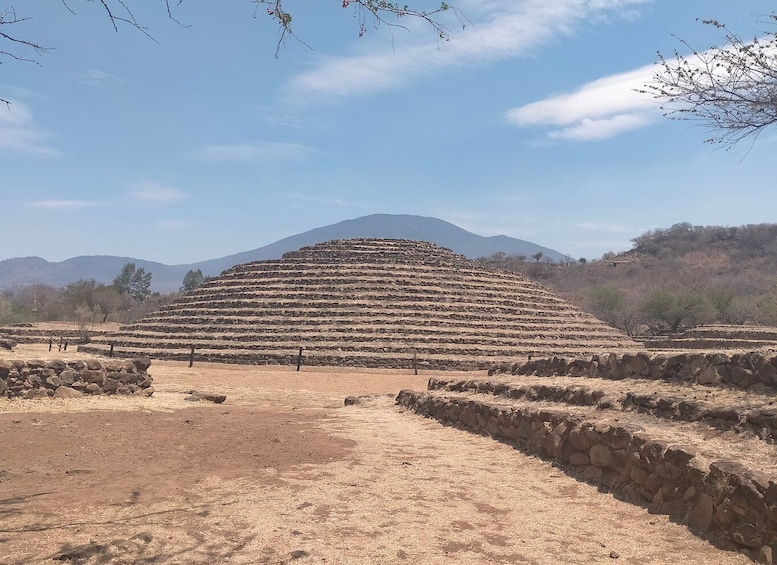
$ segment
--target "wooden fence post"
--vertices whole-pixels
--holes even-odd
[[[64,344],[64,351],[67,351],[68,343],[68,341],[65,341]]]
[[[296,371],[298,372],[301,370],[300,369],[302,358],[303,347],[299,347],[299,350],[297,360],[297,364]]]
[[[114,343],[112,343],[111,342],[110,347],[109,357],[113,357],[114,353]]]
[[[191,368],[193,365],[195,348],[194,345],[191,345],[190,353],[189,358],[189,367]]]
[[[52,351],[53,343],[53,339],[54,338],[50,337],[49,344],[49,352]]]
[[[417,350],[414,349],[413,356],[413,362],[414,374],[417,375],[418,375],[417,361]]]

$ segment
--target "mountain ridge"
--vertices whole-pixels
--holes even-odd
[[[187,271],[199,269],[207,276],[215,276],[227,269],[242,263],[281,258],[284,253],[335,239],[371,238],[407,239],[431,242],[473,259],[500,253],[530,256],[542,251],[544,257],[557,261],[568,257],[555,250],[527,241],[502,235],[494,236],[480,236],[441,219],[412,215],[373,214],[343,221],[290,236],[262,247],[218,258],[187,264],[168,265],[163,263],[133,258],[107,255],[78,256],[59,262],[50,262],[38,257],[17,257],[0,261],[0,290],[35,284],[44,284],[61,287],[81,279],[93,279],[100,283],[109,284],[127,262],[133,262],[138,267],[152,273],[152,290],[162,292],[177,291]]]

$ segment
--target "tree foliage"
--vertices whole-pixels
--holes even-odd
[[[691,51],[691,55],[682,55],[676,50],[670,59],[659,53],[660,70],[655,73],[653,82],[642,92],[649,93],[662,102],[666,117],[676,119],[697,121],[705,126],[711,135],[706,141],[730,147],[747,138],[756,139],[764,129],[777,124],[777,29],[777,13],[772,13],[764,23],[773,28],[752,40],[746,40],[731,32],[724,24],[714,20],[702,20],[702,22],[724,32],[726,37],[725,44],[699,51],[680,38],[683,46]]]
[[[137,268],[134,262],[128,262],[123,267],[121,271],[113,281],[113,285],[121,295],[127,296],[138,302],[142,302],[148,298],[151,294],[150,287],[152,277],[152,273],[146,273],[144,268]]]
[[[709,304],[702,294],[690,291],[683,291],[657,290],[647,296],[641,310],[645,321],[653,334],[658,334],[665,330],[675,334],[682,326],[694,326],[709,320],[711,316]]]
[[[210,279],[210,277],[205,277],[200,269],[195,270],[189,270],[183,278],[182,285],[179,289],[182,292],[188,292],[197,288],[202,285],[205,281]]]

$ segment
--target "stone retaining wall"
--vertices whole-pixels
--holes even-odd
[[[710,406],[685,396],[647,394],[628,391],[620,395],[608,394],[604,391],[579,385],[573,386],[562,386],[550,384],[526,385],[519,383],[501,383],[482,379],[450,380],[431,377],[428,384],[428,390],[483,393],[510,399],[528,399],[534,401],[562,402],[570,405],[593,406],[602,409],[632,410],[672,420],[688,422],[703,422],[720,430],[748,431],[756,436],[777,444],[777,409],[766,409],[743,405]]]
[[[748,470],[736,461],[725,460],[708,462],[691,447],[648,440],[627,424],[609,424],[579,421],[563,410],[508,407],[490,403],[402,390],[396,401],[418,413],[473,432],[483,434],[514,444],[523,450],[552,460],[571,474],[612,492],[629,501],[649,504],[652,511],[671,515],[675,519],[687,523],[690,529],[722,546],[746,551],[763,563],[773,563],[773,552],[777,552],[777,484],[767,476]]]
[[[707,354],[651,355],[647,353],[597,355],[583,359],[568,359],[557,357],[538,359],[521,364],[492,366],[488,373],[510,372],[515,375],[526,375],[547,376],[560,375],[603,378],[616,380],[626,378],[642,378],[744,389],[768,393],[777,392],[777,357],[769,357],[757,351],[752,353],[727,355],[719,353]]]
[[[149,396],[153,395],[152,377],[146,372],[151,362],[147,357],[126,361],[102,361],[94,359],[73,361],[11,360],[0,360],[0,398],[72,398],[84,395],[115,394],[131,395],[138,394]]]

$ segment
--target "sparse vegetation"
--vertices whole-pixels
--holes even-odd
[[[143,268],[137,269],[133,263],[127,263],[112,284],[108,285],[89,279],[82,279],[61,288],[40,284],[21,287],[7,291],[0,296],[0,325],[49,321],[73,321],[78,323],[83,342],[89,340],[89,325],[111,321],[128,323],[144,316],[177,297],[178,293],[163,294],[150,292],[151,273],[146,273]]]
[[[739,324],[748,323],[777,325],[777,224],[760,224],[735,227],[694,226],[689,223],[678,223],[668,228],[651,230],[633,239],[633,249],[618,255],[608,251],[601,259],[557,264],[530,262],[501,254],[479,260],[487,266],[521,273],[550,287],[563,297],[630,335],[671,332],[687,327],[714,322]]]

